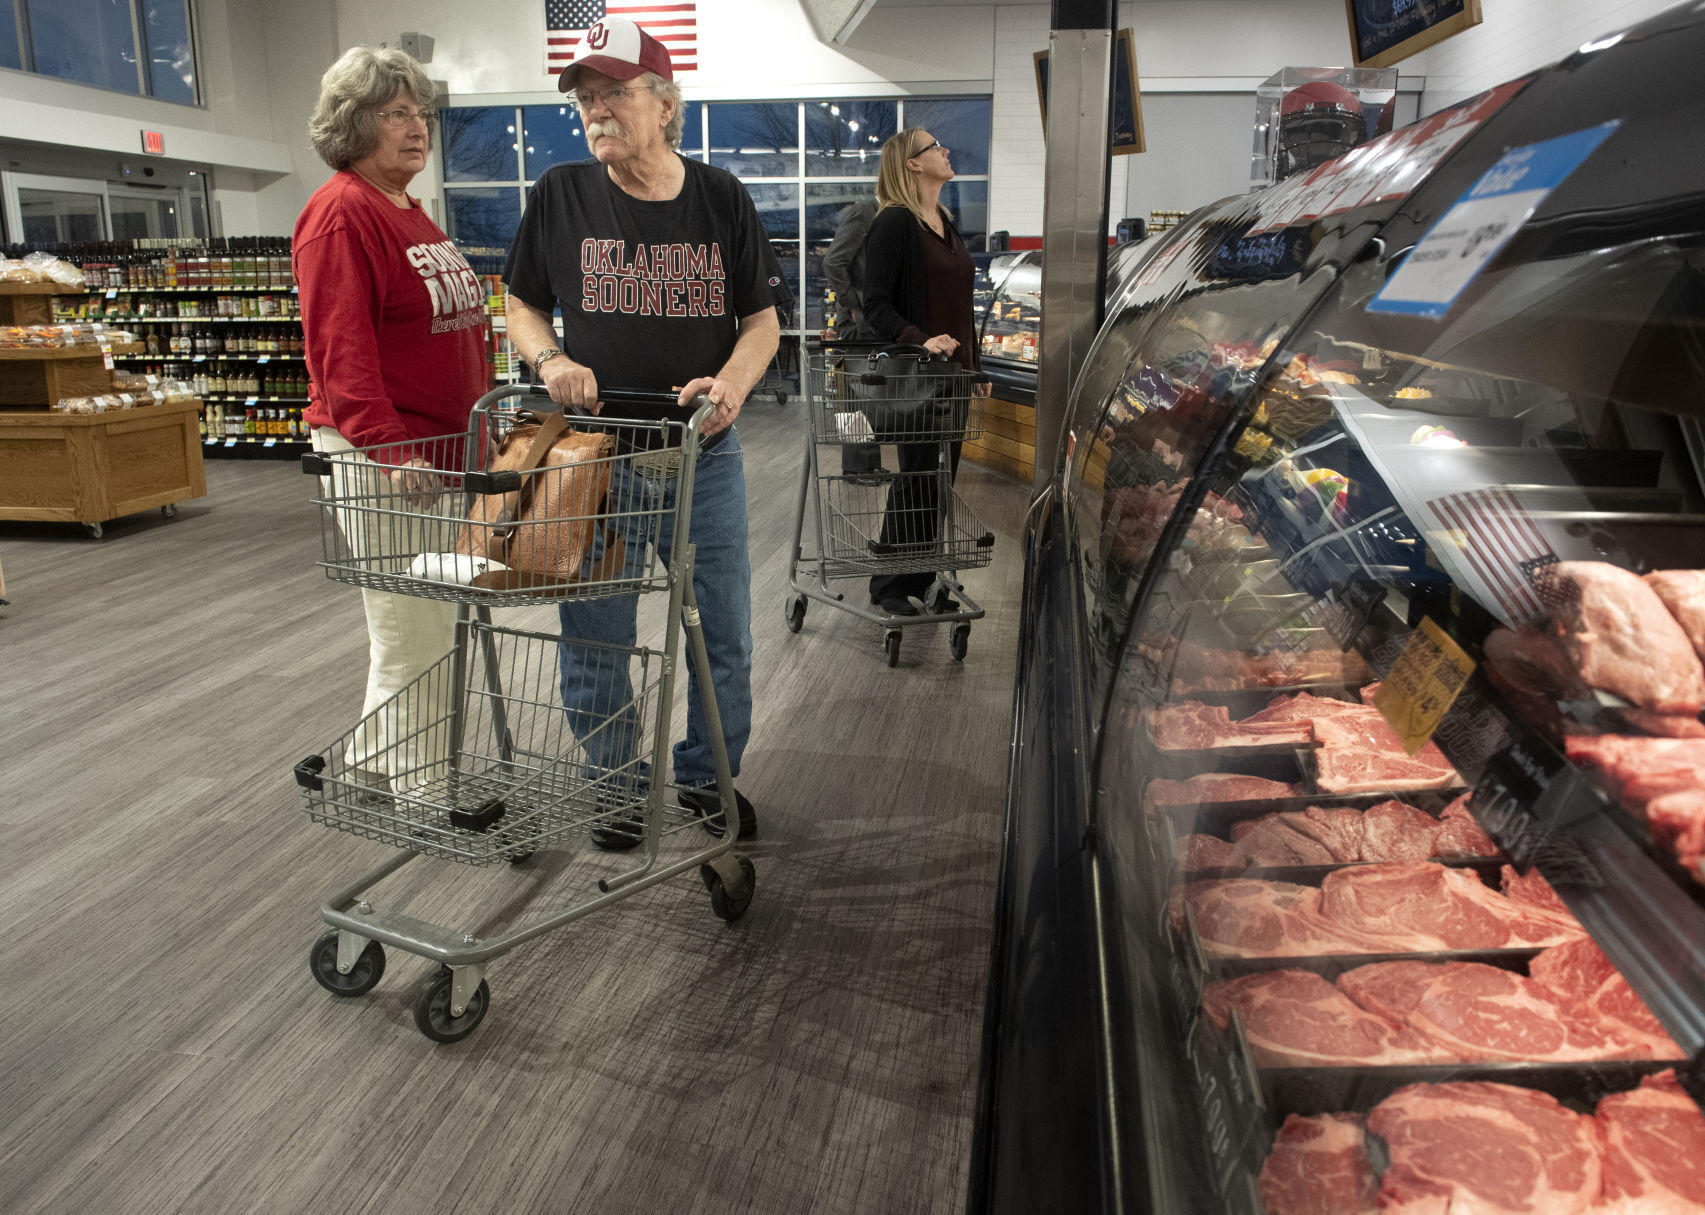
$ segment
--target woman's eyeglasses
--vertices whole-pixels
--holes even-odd
[[[599,90],[584,90],[569,96],[569,103],[578,113],[583,113],[601,103],[610,108],[618,108],[641,90],[630,86],[614,86]]]
[[[934,141],[912,154],[914,159],[923,155],[940,147],[945,150],[945,146],[939,141]]]
[[[430,129],[436,120],[436,112],[430,108],[413,111],[399,108],[387,111],[379,111],[379,118],[389,126],[395,128],[405,127],[418,120]]]

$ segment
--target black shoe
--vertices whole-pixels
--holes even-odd
[[[678,804],[699,816],[703,828],[714,837],[722,838],[724,834],[723,809],[718,789],[715,785],[703,788],[683,788],[678,791]],[[750,839],[758,833],[754,807],[746,797],[736,789],[735,796],[740,825],[738,839]]]
[[[594,845],[601,849],[611,851],[629,851],[643,842],[645,828],[643,819],[636,808],[628,808],[624,810],[615,810],[611,817],[602,820],[590,829],[589,835]],[[606,797],[600,793],[600,803],[604,804]]]
[[[879,599],[873,599],[872,604],[881,608],[883,612],[891,616],[910,617],[919,615],[919,609],[906,597],[895,594],[890,594]]]
[[[941,615],[956,613],[962,610],[959,602],[952,598],[950,594],[943,590],[935,593],[928,601],[928,609],[931,614]]]

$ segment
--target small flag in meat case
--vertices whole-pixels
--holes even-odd
[[[1448,527],[1460,534],[1464,558],[1497,600],[1507,618],[1517,623],[1539,619],[1550,613],[1532,582],[1536,571],[1558,559],[1510,490],[1493,488],[1442,497],[1428,504]]]
[[[669,53],[675,75],[696,70],[697,44],[696,3],[669,3],[665,0],[654,3],[622,3],[603,0],[545,0],[547,55],[547,74],[555,76],[572,61],[587,29],[606,16],[625,18],[634,22],[664,45]]]

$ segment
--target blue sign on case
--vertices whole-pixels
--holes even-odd
[[[1464,289],[1528,220],[1551,191],[1564,180],[1619,126],[1619,119],[1595,127],[1510,150],[1492,166],[1424,236],[1367,307],[1368,311],[1439,317],[1446,314]]]

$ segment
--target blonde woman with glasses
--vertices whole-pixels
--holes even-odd
[[[863,317],[879,341],[918,346],[951,358],[976,377],[976,395],[988,396],[989,382],[980,376],[973,317],[974,264],[939,195],[954,175],[950,150],[923,128],[911,127],[889,138],[882,148],[877,193],[879,208],[864,244]],[[934,515],[939,444],[926,442],[897,444],[899,474],[890,485],[884,537],[916,539],[917,523]],[[915,616],[936,575],[925,572],[876,575],[870,582],[870,601],[890,616]],[[935,612],[956,610],[958,605],[948,600],[926,606]],[[956,474],[961,444],[951,443],[951,475]]]
[[[361,482],[338,487],[341,498],[392,496],[418,510],[436,503],[436,478],[425,460],[408,458],[417,448],[385,453],[384,445],[461,432],[486,384],[483,287],[463,257],[407,188],[426,166],[435,125],[433,84],[417,62],[400,50],[359,47],[344,53],[324,75],[309,129],[311,143],[334,173],[311,197],[294,227],[293,255],[310,381],[310,403],[304,411],[314,449],[335,454],[378,447],[377,462],[347,454],[337,462],[337,476]],[[388,701],[454,646],[455,607],[449,602],[363,590],[370,654],[364,718]],[[432,777],[440,757],[421,739],[440,710],[416,697],[368,723],[346,758],[357,780],[381,791],[403,792]],[[355,556],[405,552],[406,536],[380,533],[405,528],[408,521],[374,509],[344,529]]]

